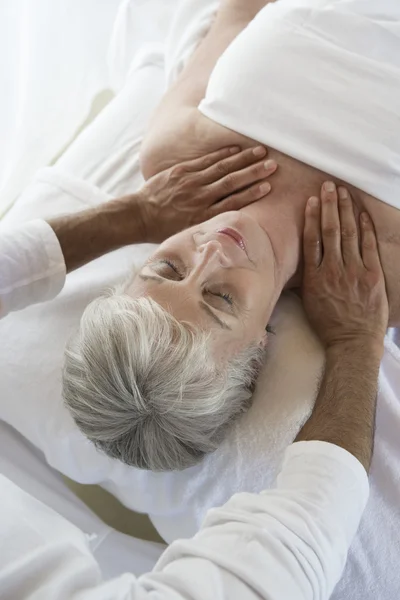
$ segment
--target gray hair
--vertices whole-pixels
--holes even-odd
[[[263,351],[257,346],[252,347],[222,364],[217,365],[210,350],[209,335],[177,320],[152,299],[144,297],[134,299],[116,290],[95,300],[88,306],[82,317],[79,330],[66,349],[63,377],[63,398],[79,429],[100,449],[108,455],[129,465],[154,471],[179,470],[195,465],[204,455],[217,449],[233,421],[250,406],[254,384],[261,362]]]

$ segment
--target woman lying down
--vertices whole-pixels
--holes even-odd
[[[305,205],[310,196],[319,196],[322,182],[330,180],[322,189],[323,200],[333,205],[338,193],[342,209],[351,204],[357,217],[364,209],[371,215],[376,229],[389,298],[391,325],[400,324],[400,119],[400,6],[396,0],[281,0],[272,3],[259,0],[223,0],[210,30],[159,106],[143,147],[142,166],[146,177],[170,166],[227,145],[253,146],[256,142],[269,146],[269,157],[279,164],[269,197],[236,212],[226,213],[167,239],[133,278],[116,291],[93,302],[84,312],[79,332],[67,349],[64,376],[64,398],[78,426],[103,452],[128,464],[156,471],[188,468],[217,448],[233,421],[249,407],[253,387],[268,341],[268,321],[282,291],[299,285],[302,266],[300,249]],[[338,233],[328,220],[322,224],[334,244],[340,243]],[[341,233],[356,240],[355,232],[350,227]]]

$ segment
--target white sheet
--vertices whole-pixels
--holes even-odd
[[[121,0],[102,0],[100,9],[98,0],[23,0],[3,0],[0,4],[0,129],[0,217],[5,213],[39,168],[48,164],[67,145],[89,113],[92,101],[97,93],[110,86],[107,67],[106,55],[114,19]]]
[[[83,532],[90,549],[98,563],[103,577],[105,581],[129,571],[137,576],[151,571],[164,549],[163,545],[138,540],[114,530],[103,522],[67,487],[59,473],[47,465],[42,454],[14,430],[4,423],[0,421],[0,474],[5,476],[23,490],[55,511]]]
[[[51,464],[71,477],[83,482],[100,483],[117,495],[127,506],[150,513],[159,530],[168,540],[191,534],[197,529],[208,507],[224,503],[237,490],[258,491],[272,483],[284,451],[310,409],[322,360],[320,347],[307,325],[297,299],[289,297],[281,301],[275,317],[275,325],[278,334],[271,346],[269,361],[261,378],[253,409],[236,427],[218,452],[206,459],[203,464],[181,473],[157,474],[138,471],[102,456],[80,435],[62,405],[60,391],[60,369],[65,341],[76,326],[84,306],[105,286],[112,284],[126,274],[133,263],[139,264],[150,249],[140,246],[113,253],[72,274],[62,295],[53,303],[31,308],[23,313],[7,317],[0,325],[1,402],[0,417],[12,424],[42,450]],[[53,213],[71,210],[106,199],[112,193],[138,186],[141,180],[137,157],[141,136],[152,108],[163,91],[164,74],[160,66],[146,66],[133,72],[119,96],[66,154],[56,169],[46,170],[26,191],[8,216],[9,222],[46,214],[50,206]],[[352,549],[344,578],[337,589],[335,598],[371,599],[396,597],[400,585],[398,572],[400,517],[399,503],[400,411],[398,392],[400,388],[400,361],[398,349],[388,340],[382,368],[379,400],[376,443],[371,482],[372,494],[362,527]],[[85,156],[90,157],[88,167],[83,160]]]

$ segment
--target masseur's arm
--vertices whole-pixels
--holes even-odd
[[[0,235],[0,317],[34,303],[51,299],[62,289],[65,279],[65,274],[106,253],[126,245],[144,242],[158,242],[183,229],[228,210],[236,210],[267,195],[271,187],[266,179],[276,170],[276,163],[265,164],[266,149],[261,147],[240,152],[238,147],[223,149],[198,159],[180,164],[157,175],[147,182],[138,193],[74,214],[51,219],[47,222],[40,220],[29,222],[16,229],[4,230]]]
[[[361,241],[358,235],[351,199],[345,188],[339,188],[339,201],[335,185],[330,192],[325,184],[322,189],[321,199],[313,198],[308,202],[304,240],[305,266],[303,292],[303,302],[310,321],[326,348],[326,365],[317,401],[312,416],[299,434],[297,440],[320,440],[340,446],[355,456],[368,471],[370,466],[373,444],[378,374],[383,351],[383,343],[388,323],[388,306],[384,277],[381,266],[372,222],[365,212],[360,219]]]

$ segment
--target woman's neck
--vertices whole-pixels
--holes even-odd
[[[270,241],[275,256],[276,274],[276,284],[279,295],[283,289],[299,287],[301,283],[302,265],[302,240],[304,224],[304,211],[307,198],[299,198],[297,194],[290,194],[281,196],[274,192],[262,200],[241,210],[256,220],[266,233]]]

